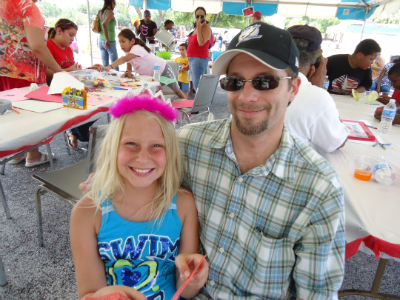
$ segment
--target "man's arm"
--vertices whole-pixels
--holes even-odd
[[[320,188],[316,191],[315,200],[321,202],[318,208],[313,212],[308,222],[308,228],[304,231],[304,235],[298,240],[294,248],[297,257],[296,264],[293,271],[293,276],[296,286],[298,299],[332,299],[336,298],[343,281],[344,273],[345,238],[344,221],[344,195],[341,187],[334,187],[331,182],[326,179],[319,179],[324,182],[323,185],[321,181],[320,187],[325,186],[325,188]]]
[[[364,75],[364,77],[360,83],[357,89],[355,90],[358,92],[363,92],[367,90],[369,90],[372,85],[372,69],[370,68],[368,69],[367,69]]]

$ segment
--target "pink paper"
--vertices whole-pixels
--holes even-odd
[[[183,100],[181,101],[172,101],[171,103],[173,107],[177,109],[182,108],[189,108],[193,107],[194,100]]]
[[[40,100],[50,102],[62,103],[62,98],[61,94],[50,95],[46,94],[48,93],[49,87],[47,86],[42,86],[37,90],[29,93],[24,96],[36,100]]]
[[[90,105],[94,106],[102,104],[106,102],[112,101],[114,98],[115,97],[105,95],[89,93],[89,95],[87,99],[87,104]]]
[[[16,102],[25,100],[29,100],[29,98],[24,97],[28,92],[29,94],[29,90],[24,90],[16,88],[14,89],[8,90],[1,92],[0,93],[0,99],[8,100],[12,102]]]

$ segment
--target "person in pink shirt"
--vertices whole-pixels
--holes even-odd
[[[147,75],[152,76],[154,71],[154,66],[157,62],[161,68],[161,75],[175,80],[175,82],[167,85],[179,98],[185,98],[183,93],[180,89],[172,69],[167,64],[165,60],[154,55],[142,40],[135,37],[134,33],[129,29],[124,29],[119,33],[118,37],[121,48],[126,54],[126,55],[120,58],[108,66],[99,68],[100,71],[104,70],[108,71],[117,66],[127,63],[127,70],[125,76],[131,74],[133,68],[139,75]]]

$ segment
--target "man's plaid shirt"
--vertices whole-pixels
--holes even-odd
[[[284,127],[279,149],[263,164],[242,175],[233,152],[230,134],[231,119],[186,125],[177,132],[183,159],[184,186],[193,191],[198,211],[201,246],[208,255],[210,270],[206,288],[195,299],[232,299],[236,300],[265,299],[288,299],[296,292],[298,297],[305,299],[336,299],[344,274],[344,254],[345,246],[344,223],[344,199],[341,184],[332,166],[307,145],[290,135],[286,127]]]

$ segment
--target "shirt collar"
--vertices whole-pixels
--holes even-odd
[[[298,74],[298,78],[299,76],[301,80],[301,84],[305,83],[303,84],[305,84],[309,82],[307,78],[303,73],[299,72]]]
[[[256,176],[267,176],[271,172],[283,180],[293,182],[295,175],[293,162],[294,160],[294,148],[293,140],[285,124],[284,126],[280,146],[266,162],[260,166],[251,170],[246,174]],[[209,148],[221,149],[229,146],[233,154],[233,149],[231,146],[232,142],[230,138],[230,129],[232,120],[231,116],[218,128],[209,143]]]

